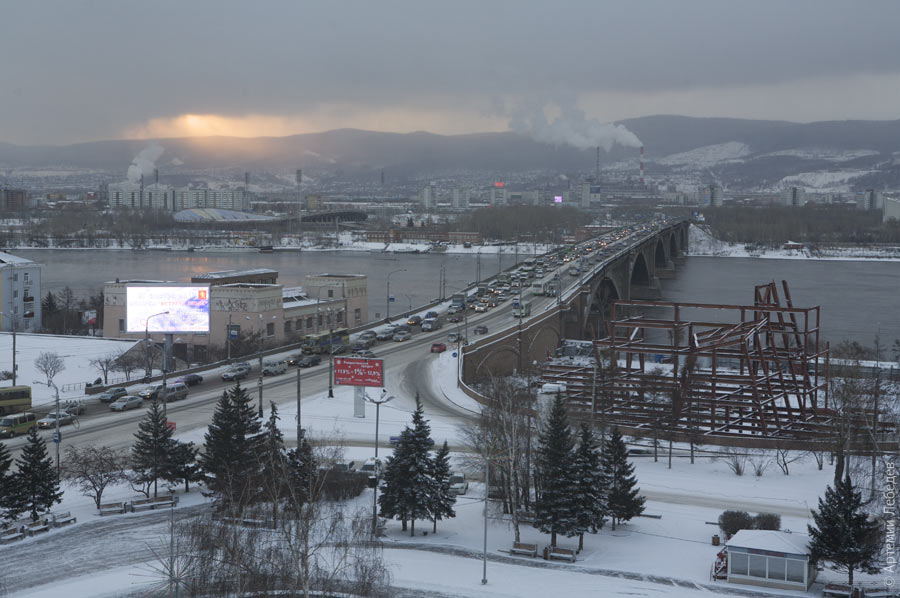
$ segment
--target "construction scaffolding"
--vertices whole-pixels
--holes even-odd
[[[820,345],[820,307],[794,307],[786,281],[782,281],[783,296],[774,282],[755,287],[753,305],[730,305],[624,300],[614,302],[610,320],[606,322],[606,338],[593,340],[594,362],[584,363],[547,362],[543,372],[543,381],[564,384],[569,406],[596,419],[649,435],[663,431],[686,437],[690,435],[801,440],[823,440],[832,435],[834,414],[829,404],[829,345]],[[685,313],[700,315],[694,319],[682,319]]]

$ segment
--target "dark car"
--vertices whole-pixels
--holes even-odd
[[[475,327],[474,332],[476,334],[487,334],[488,332],[488,327],[484,325],[480,325]]]
[[[367,330],[359,334],[358,340],[372,339],[373,341],[377,338],[377,333],[373,330]]]
[[[454,314],[448,318],[448,321],[452,323],[457,323],[463,321],[463,316],[458,314]]]
[[[289,366],[296,366],[304,357],[302,353],[298,353],[290,356],[286,361]]]
[[[439,316],[438,312],[434,311],[430,311],[426,313],[425,318],[425,319],[434,318],[438,318]]]
[[[415,315],[410,317],[407,321],[407,324],[411,326],[416,326],[421,324],[422,320],[421,316]]]
[[[380,341],[391,340],[395,332],[394,328],[387,328],[389,329],[382,330],[376,333],[376,339]]]
[[[321,357],[318,355],[305,355],[297,361],[297,365],[302,368],[315,366],[321,363]]]
[[[198,374],[187,374],[177,379],[176,382],[181,382],[188,386],[192,386],[200,384],[203,380],[202,376]]]
[[[126,388],[122,387],[115,388],[111,388],[97,396],[101,402],[110,403],[123,396],[125,396],[128,394]]]

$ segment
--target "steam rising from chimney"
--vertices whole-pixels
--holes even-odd
[[[129,182],[136,184],[140,183],[143,175],[153,173],[155,169],[155,163],[164,152],[164,148],[156,144],[149,145],[136,155],[127,171],[127,178]]]
[[[509,124],[510,128],[520,134],[531,136],[534,140],[555,145],[568,145],[580,149],[601,147],[607,152],[616,144],[626,147],[638,148],[643,145],[637,136],[622,125],[610,123],[603,123],[596,119],[587,119],[584,113],[572,102],[559,105],[560,114],[550,122],[547,117],[544,105],[517,108],[514,112]]]

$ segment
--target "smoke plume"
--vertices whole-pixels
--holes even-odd
[[[136,155],[127,171],[127,178],[130,183],[139,183],[142,174],[149,176],[154,172],[155,164],[164,151],[164,148],[156,144],[149,145]]]
[[[583,111],[572,102],[568,102],[561,104],[557,104],[560,114],[551,120],[548,119],[544,105],[521,106],[514,111],[509,124],[511,129],[522,135],[528,135],[537,141],[557,145],[569,145],[579,149],[587,149],[599,146],[608,152],[616,144],[626,147],[639,148],[642,144],[638,137],[622,125],[602,122],[596,119],[587,119]]]

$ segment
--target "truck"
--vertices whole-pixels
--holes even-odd
[[[451,308],[455,308],[452,310],[447,310],[451,313],[456,313],[460,311],[465,311],[466,305],[466,293],[456,293],[451,296]]]
[[[513,305],[512,313],[513,317],[526,317],[530,316],[531,312],[531,302],[520,302],[516,300]]]

